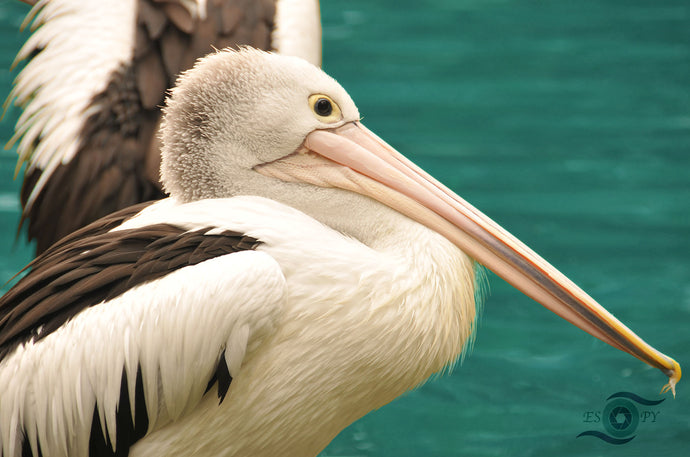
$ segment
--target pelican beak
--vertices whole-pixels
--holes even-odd
[[[277,161],[257,166],[256,171],[285,180],[306,182],[325,187],[338,187],[369,196],[391,207],[444,236],[471,257],[488,268],[525,294],[578,327],[614,347],[627,352],[667,375],[670,380],[661,393],[671,390],[675,397],[675,386],[681,377],[681,366],[673,359],[654,349],[561,273],[515,237],[418,167],[357,121],[331,130],[317,130],[309,134],[298,151]]]

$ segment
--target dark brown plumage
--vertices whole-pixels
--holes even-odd
[[[173,85],[179,73],[192,67],[196,59],[218,48],[247,45],[266,50],[271,50],[271,32],[274,28],[275,0],[209,0],[205,19],[192,17],[180,0],[138,0],[138,19],[133,60],[114,71],[105,90],[93,98],[91,105],[97,108],[84,123],[77,152],[69,163],[59,165],[31,206],[26,204],[42,172],[39,168],[26,173],[21,191],[22,223],[28,224],[28,237],[36,240],[36,253],[41,253],[57,240],[77,229],[109,213],[143,201],[164,197],[159,181],[160,147],[156,133],[166,90]]]
[[[161,277],[177,269],[197,264],[209,259],[238,251],[254,249],[259,241],[236,232],[226,231],[216,234],[206,234],[213,226],[191,231],[170,224],[159,224],[113,232],[108,230],[140,211],[145,204],[115,214],[100,220],[65,238],[38,257],[28,267],[31,271],[0,299],[0,359],[17,345],[32,338],[39,339],[51,333],[83,309],[113,298],[138,285]]]

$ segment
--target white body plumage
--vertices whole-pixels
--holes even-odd
[[[91,416],[95,402],[102,406],[102,423],[107,423],[112,439],[122,366],[128,370],[132,393],[137,366],[141,366],[151,433],[131,448],[131,456],[176,455],[242,456],[315,455],[346,425],[419,384],[457,358],[472,329],[474,318],[472,261],[444,238],[401,215],[395,223],[402,229],[381,251],[338,233],[299,211],[261,197],[239,197],[180,204],[171,199],[154,204],[120,228],[135,228],[163,221],[191,229],[211,226],[239,231],[262,241],[257,250],[230,254],[175,271],[160,279],[141,285],[106,303],[82,311],[72,321],[34,345],[30,343],[0,362],[1,422],[36,424],[36,428],[26,427],[29,440],[40,436],[44,455],[87,455]],[[233,381],[222,405],[214,394],[201,397],[223,347]],[[3,428],[4,456],[18,455],[21,448],[10,428]],[[71,341],[91,341],[90,345],[71,345]]]

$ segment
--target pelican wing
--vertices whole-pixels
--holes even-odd
[[[166,222],[119,230],[107,229],[134,214],[133,210],[88,227],[55,246],[32,262],[31,271],[0,299],[0,448],[4,457],[23,455],[127,455],[129,447],[146,434],[191,412],[204,395],[216,395],[221,403],[247,352],[259,347],[264,336],[270,334],[285,300],[286,282],[278,265],[268,254],[254,250],[261,243],[254,238],[216,226],[184,227]]]
[[[160,151],[156,133],[166,90],[173,85],[180,72],[190,68],[197,58],[217,48],[245,45],[271,50],[271,32],[274,27],[275,0],[231,0],[216,1],[172,0],[102,0],[91,2],[76,0],[37,1],[27,20],[36,29],[18,54],[17,61],[27,60],[9,97],[23,108],[12,143],[16,142],[19,155],[18,168],[26,163],[21,199],[23,210],[22,222],[28,222],[28,237],[37,240],[37,253],[42,252],[57,240],[104,215],[139,202],[163,197],[159,181]]]

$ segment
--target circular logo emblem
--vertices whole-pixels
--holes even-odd
[[[602,420],[606,430],[612,437],[620,438],[628,436],[634,433],[637,428],[639,421],[639,412],[633,403],[626,399],[622,398],[616,398],[609,402],[604,409]]]

